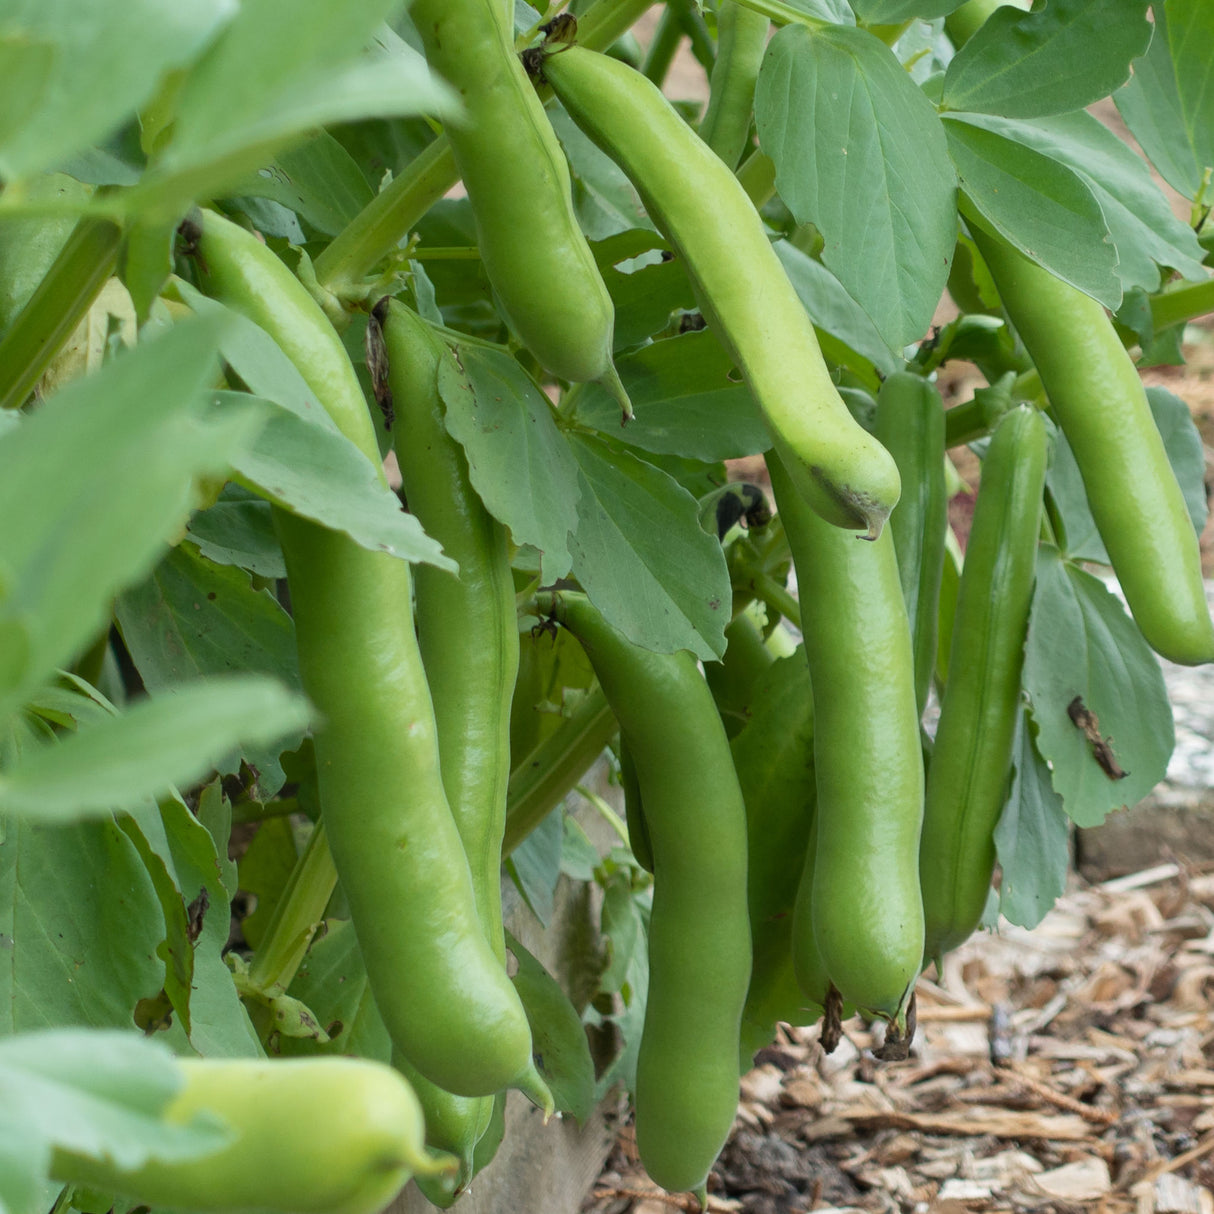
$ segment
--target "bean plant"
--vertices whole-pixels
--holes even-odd
[[[1039,924],[1067,882],[1068,832],[1144,798],[1165,775],[1175,738],[1162,664],[1214,662],[1198,536],[1206,523],[1203,444],[1186,403],[1139,373],[1184,363],[1186,324],[1214,310],[1212,6],[1184,0],[574,0],[540,11],[523,0],[204,0],[184,7],[141,0],[15,1],[0,18],[0,1214],[133,1209],[377,1214],[413,1181],[436,1207],[457,1205],[507,1133],[506,1093],[581,1122],[621,1088],[633,1103],[641,1161],[657,1184],[706,1199],[711,1169],[735,1117],[739,1077],[782,1024],[813,1026],[830,1051],[857,1014],[874,1026],[878,1063],[894,1065],[914,1050],[916,978],[980,930]],[[504,926],[503,897],[546,930],[559,880],[588,883],[600,935],[581,960],[594,989],[567,990]],[[622,811],[592,789],[575,816],[569,796],[604,759]],[[977,484],[971,527],[953,529],[948,500]],[[694,97],[671,83],[676,58],[702,75]],[[980,384],[947,408],[942,386]]]

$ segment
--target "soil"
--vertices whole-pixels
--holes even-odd
[[[999,934],[976,937],[946,960],[942,978],[922,978],[917,988],[918,1030],[907,1062],[881,1064],[871,1054],[881,1031],[857,1019],[845,1023],[845,1039],[832,1055],[822,1053],[816,1028],[784,1027],[742,1083],[742,1098],[733,1133],[710,1177],[709,1210],[742,1214],[843,1214],[850,1211],[949,1214],[1021,1211],[1156,1214],[1214,1212],[1214,867],[1170,863],[1099,885],[1076,884],[1033,933],[1006,925]],[[673,1208],[696,1209],[694,1198],[659,1193],[645,1177],[626,1126],[583,1214],[667,1214]]]

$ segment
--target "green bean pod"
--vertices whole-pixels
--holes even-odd
[[[699,128],[699,135],[731,171],[736,169],[749,140],[755,85],[766,45],[770,23],[767,16],[732,0],[721,0],[717,13],[717,56],[711,73],[709,102]]]
[[[328,839],[377,1005],[395,1046],[431,1081],[459,1095],[478,1096],[516,1085],[551,1111],[551,1097],[533,1065],[529,1025],[517,993],[479,927],[471,875],[442,784],[433,707],[413,627],[409,564],[280,509],[273,515],[287,567],[302,684],[325,722],[315,735],[319,790]],[[236,225],[206,212],[196,236],[207,291],[269,332],[339,427],[383,473],[367,406],[343,344],[307,291],[263,243]]]
[[[1132,615],[1153,650],[1172,661],[1190,666],[1214,661],[1214,631],[1202,581],[1199,542],[1136,368],[1100,304],[1021,255],[1004,240],[973,227],[974,239],[990,270],[1005,309],[1037,368],[1052,410],[1076,457],[1091,511]]]
[[[612,361],[614,306],[573,211],[570,176],[563,152],[514,49],[512,8],[498,0],[416,0],[410,10],[431,67],[455,86],[465,110],[463,123],[450,122],[446,132],[475,217],[481,258],[505,316],[522,341],[549,372],[565,380],[615,380]]]
[[[729,1134],[739,1098],[739,1029],[752,961],[747,908],[746,815],[727,740],[711,696],[691,653],[657,654],[630,643],[579,593],[540,595],[541,605],[578,638],[592,663],[635,761],[654,862],[654,894],[649,936],[649,990],[637,1066],[635,1097],[637,1145],[641,1160],[653,1181],[672,1191],[703,1191],[710,1168]]]
[[[746,726],[756,682],[761,674],[776,661],[776,657],[767,646],[761,631],[749,612],[743,611],[733,617],[725,629],[727,647],[722,661],[705,664],[705,676],[728,736],[732,739]]]
[[[901,1028],[922,957],[923,915],[918,882],[918,843],[924,796],[923,768],[909,628],[891,535],[884,533],[871,545],[824,523],[802,503],[784,466],[768,454],[772,484],[797,571],[803,635],[813,694],[817,812],[810,915],[814,940],[829,980],[846,1001]]]
[[[1040,525],[1048,446],[1045,422],[1031,406],[1019,406],[999,420],[986,455],[962,572],[950,647],[949,671],[929,770],[920,854],[920,873],[925,915],[925,960],[937,960],[968,937],[979,924],[990,887],[995,861],[994,833],[1007,793]]]
[[[387,1066],[363,1059],[333,1057],[289,1060],[243,1059],[180,1059],[185,1082],[164,1111],[167,1122],[182,1125],[201,1115],[222,1120],[233,1136],[217,1153],[181,1160],[149,1160],[132,1169],[120,1169],[112,1158],[96,1159],[61,1150],[54,1152],[50,1171],[56,1179],[116,1193],[159,1208],[217,1211],[273,1210],[291,1214],[377,1214],[390,1203],[413,1173],[432,1176],[450,1171],[454,1161],[428,1157],[422,1145],[422,1113],[407,1082]]]
[[[501,851],[511,759],[509,722],[520,652],[514,585],[505,529],[488,513],[471,483],[464,451],[446,431],[443,404],[437,392],[438,366],[447,346],[416,314],[397,301],[386,301],[376,308],[383,329],[396,417],[392,436],[408,508],[459,567],[458,575],[423,564],[414,573],[419,643],[434,706],[444,787],[472,872],[479,918],[490,945],[505,965],[501,893]]]
[[[935,666],[938,629],[938,611],[947,525],[947,491],[945,477],[944,410],[939,391],[923,377],[907,372],[894,372],[884,381],[878,394],[875,433],[897,463],[904,491],[889,520],[912,639],[917,706],[922,717]]]
[[[892,457],[854,421],[841,399],[820,352],[813,326],[768,240],[762,220],[733,173],[692,130],[653,84],[622,63],[576,46],[556,50],[542,60],[542,73],[583,132],[621,167],[640,194],[650,216],[675,247],[689,275],[702,313],[739,367],[763,413],[780,457],[799,491],[814,510],[835,526],[878,534],[899,496],[899,476]]]

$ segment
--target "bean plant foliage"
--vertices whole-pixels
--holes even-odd
[[[15,1],[0,11],[0,1064],[0,1214],[109,1207],[51,1179],[56,1150],[137,1166],[207,1154],[227,1140],[218,1119],[165,1120],[181,1078],[173,1057],[392,1056],[340,890],[308,910],[323,812],[313,741],[328,724],[305,697],[275,511],[297,516],[402,562],[456,574],[456,564],[333,421],[273,336],[205,294],[206,272],[178,228],[201,205],[255,232],[313,294],[349,350],[385,455],[393,439],[368,314],[385,295],[408,302],[444,343],[435,391],[475,493],[510,538],[523,655],[512,714],[506,867],[530,917],[548,926],[562,879],[597,889],[602,940],[580,966],[595,982],[567,990],[512,936],[512,972],[556,1106],[581,1120],[617,1083],[632,1088],[646,1000],[651,883],[613,810],[593,797],[618,840],[596,848],[564,799],[616,732],[581,647],[538,619],[536,591],[575,584],[628,640],[656,653],[692,652],[716,695],[748,810],[754,977],[740,1036],[745,1058],[807,1012],[788,956],[789,914],[811,830],[814,707],[801,654],[789,546],[778,517],[731,489],[728,462],[772,447],[764,416],[699,295],[696,277],[646,210],[645,196],[550,97],[547,108],[569,164],[575,208],[615,307],[614,364],[636,415],[624,425],[611,384],[554,381],[516,336],[478,254],[477,220],[445,153],[443,126],[465,121],[459,95],[430,67],[402,0]],[[1214,8],[1200,0],[1051,0],[1001,7],[969,37],[950,24],[981,0],[736,0],[773,22],[747,105],[740,173],[851,412],[870,429],[879,385],[896,370],[928,376],[955,359],[975,363],[988,383],[946,418],[950,449],[983,446],[999,415],[1023,400],[1049,405],[971,236],[989,232],[1107,309],[1139,365],[1178,363],[1184,322],[1211,310]],[[1033,927],[1063,889],[1068,821],[1089,827],[1163,778],[1175,739],[1160,663],[1107,578],[1109,560],[1070,444],[1051,423],[1052,454],[1006,804],[996,833],[1002,914]],[[1201,440],[1182,400],[1153,389],[1150,402],[1195,529],[1206,517]],[[656,38],[688,38],[711,71],[722,1],[669,4]],[[635,57],[639,0],[596,0],[589,17],[615,21],[613,55]],[[935,684],[944,693],[961,549],[946,557]],[[733,678],[734,618],[755,630],[768,658],[744,685]],[[517,0],[514,24],[522,50],[554,15]],[[1090,107],[1110,96],[1138,147],[1122,142]],[[1152,169],[1190,208],[1179,218]],[[653,55],[635,63],[661,82],[665,66]],[[943,299],[961,316],[933,329]],[[702,104],[674,98],[693,127]]]

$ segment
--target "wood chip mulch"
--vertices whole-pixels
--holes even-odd
[[[744,1081],[734,1132],[711,1176],[709,1210],[737,1214],[849,1214],[853,1211],[946,1214],[1022,1211],[1107,1214],[1214,1214],[1214,866],[1167,865],[1068,893],[1033,933],[1012,927],[976,938],[947,959],[941,981],[919,980],[918,1029],[908,1061],[882,1064],[871,1055],[880,1033],[858,1019],[845,1023],[845,1039],[832,1055],[821,1052],[817,1028],[781,1030]],[[693,1197],[659,1194],[641,1170],[626,1126],[582,1214],[663,1214],[697,1207]]]

